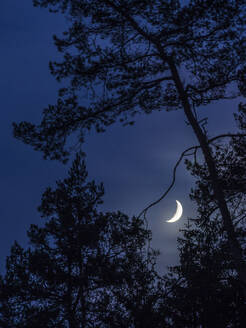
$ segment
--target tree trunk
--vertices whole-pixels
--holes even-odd
[[[243,258],[242,249],[237,239],[229,210],[226,203],[223,190],[220,185],[215,163],[209,146],[207,142],[207,138],[193,114],[190,103],[177,69],[172,57],[166,55],[158,39],[149,34],[143,29],[138,24],[135,20],[119,7],[118,7],[113,3],[111,1],[107,0],[106,3],[124,17],[137,32],[156,47],[160,57],[163,61],[164,65],[168,64],[173,80],[175,84],[181,100],[185,114],[197,138],[202,150],[211,178],[214,195],[221,213],[223,222],[224,228],[228,236],[228,243],[234,262],[235,267],[238,273],[239,279],[242,284],[245,302],[246,304],[246,264]]]
[[[185,91],[178,72],[172,58],[168,57],[167,60],[177,89],[181,100],[186,117],[192,128],[197,138],[202,150],[208,169],[211,178],[214,195],[221,213],[223,222],[224,228],[228,236],[228,242],[230,249],[231,253],[233,257],[235,267],[238,273],[239,279],[242,284],[242,286],[244,293],[244,300],[246,300],[246,264],[243,257],[242,249],[237,239],[231,216],[225,199],[223,190],[220,185],[217,172],[215,163],[211,153],[211,150],[208,144],[206,135],[203,132],[199,124],[195,118],[190,105],[187,95]]]

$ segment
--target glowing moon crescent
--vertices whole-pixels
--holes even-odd
[[[176,212],[173,217],[169,220],[168,220],[165,222],[172,223],[177,221],[181,218],[183,211],[183,210],[182,206],[180,202],[176,200],[177,206]]]

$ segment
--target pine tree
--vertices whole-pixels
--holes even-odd
[[[198,160],[194,162],[187,160],[186,165],[196,179],[196,186],[192,189],[190,197],[197,204],[198,216],[190,221],[182,231],[182,238],[178,239],[180,259],[180,264],[169,269],[169,274],[166,278],[167,286],[171,290],[169,299],[166,305],[174,327],[245,327],[246,311],[243,292],[243,286],[227,242],[228,238],[224,230],[217,201],[214,194],[208,169],[206,165]],[[226,202],[231,213],[234,230],[242,248],[244,261],[246,256],[246,218],[245,214],[246,208],[245,204],[246,196],[245,181],[246,171],[245,140],[235,134],[227,144],[214,140],[214,158],[221,186],[223,186]],[[246,107],[240,104],[239,111],[235,116],[240,134],[244,133],[246,125]]]
[[[105,327],[149,327],[148,321],[143,324],[143,320],[158,320],[158,300],[155,296],[155,292],[158,285],[158,275],[155,270],[155,260],[157,253],[151,250],[146,251],[147,244],[150,240],[150,231],[144,228],[144,223],[141,219],[131,218],[120,212],[109,212],[103,213],[98,211],[98,206],[102,203],[103,187],[92,182],[86,182],[87,174],[84,162],[78,154],[66,179],[57,182],[57,186],[55,190],[48,188],[43,195],[39,210],[45,221],[43,226],[32,225],[28,231],[30,246],[25,250],[15,241],[7,260],[5,276],[1,278],[0,287],[0,327],[5,328],[25,328],[52,327],[56,328]]]
[[[71,133],[79,132],[79,141],[83,142],[86,131],[94,127],[99,132],[104,131],[107,126],[119,120],[126,124],[131,124],[136,113],[150,113],[154,111],[182,109],[198,141],[198,146],[202,151],[209,174],[212,189],[221,214],[224,229],[227,233],[229,246],[242,283],[246,300],[246,264],[243,258],[243,250],[237,238],[223,188],[220,181],[213,155],[211,141],[203,127],[204,120],[200,119],[197,114],[198,108],[218,100],[245,96],[245,50],[245,0],[190,0],[187,5],[181,5],[181,1],[175,0],[138,1],[134,0],[34,0],[34,6],[46,7],[55,12],[60,11],[68,18],[69,27],[61,38],[55,37],[56,46],[64,55],[64,60],[59,63],[50,63],[51,71],[58,81],[66,79],[69,83],[67,87],[61,88],[57,102],[45,109],[41,124],[36,126],[25,121],[14,125],[15,137],[43,152],[45,158],[59,159],[66,162],[70,151],[65,147],[67,138]],[[89,95],[84,102],[85,94]]]
[[[244,299],[240,282],[236,273],[221,223],[221,218],[215,217],[202,224],[200,218],[191,219],[182,231],[182,236],[178,239],[180,259],[180,264],[170,268],[166,278],[166,287],[170,290],[169,297],[165,301],[165,311],[167,315],[172,323],[172,327],[185,328],[244,327],[245,323],[245,308]]]

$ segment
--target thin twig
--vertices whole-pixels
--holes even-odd
[[[208,143],[211,143],[216,140],[220,138],[229,137],[246,137],[246,134],[239,134],[241,133],[237,134],[233,134],[227,133],[229,134],[223,134],[212,138],[208,140]]]
[[[149,205],[143,210],[141,212],[138,216],[137,218],[140,218],[144,213],[144,217],[146,221],[146,214],[149,209],[154,206],[162,200],[169,192],[172,188],[175,182],[176,176],[176,171],[178,167],[184,156],[186,156],[186,153],[190,151],[191,150],[196,150],[201,147],[199,146],[193,146],[183,151],[175,166],[174,167],[173,172],[173,176],[172,181],[169,187],[168,188],[159,199],[155,201]]]
[[[242,216],[234,225],[235,228],[240,222],[246,218],[246,214]]]

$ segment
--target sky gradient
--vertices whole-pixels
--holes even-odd
[[[41,153],[35,151],[30,147],[13,138],[12,122],[29,121],[37,124],[42,116],[42,110],[49,104],[55,103],[59,85],[51,75],[48,66],[50,60],[58,59],[59,55],[53,43],[52,35],[60,33],[66,29],[66,21],[57,14],[50,14],[47,10],[33,7],[32,0],[12,0],[0,2],[0,31],[2,47],[0,66],[1,78],[0,82],[2,114],[1,125],[1,168],[0,211],[1,271],[3,270],[6,257],[15,239],[23,246],[27,245],[26,231],[31,223],[43,224],[36,209],[47,186],[55,186],[55,180],[64,178],[71,162],[66,165],[53,161],[43,160]],[[147,205],[161,196],[171,182],[173,168],[181,152],[187,148],[197,143],[190,127],[186,125],[182,110],[169,112],[163,111],[150,114],[137,116],[135,125],[124,127],[117,123],[109,127],[105,133],[101,134],[90,133],[82,149],[87,153],[86,159],[89,178],[104,183],[105,191],[103,210],[120,210],[129,215],[138,215]],[[153,233],[152,246],[161,250],[159,265],[160,270],[164,271],[167,265],[177,263],[177,233],[189,216],[195,216],[195,209],[188,196],[193,181],[183,164],[178,169],[175,186],[166,198],[148,213],[149,225]],[[233,112],[237,109],[238,100],[216,103],[206,108],[198,109],[200,118],[208,117],[209,136],[234,130]],[[173,224],[164,223],[175,213],[176,199],[183,204],[184,212],[181,220]]]

